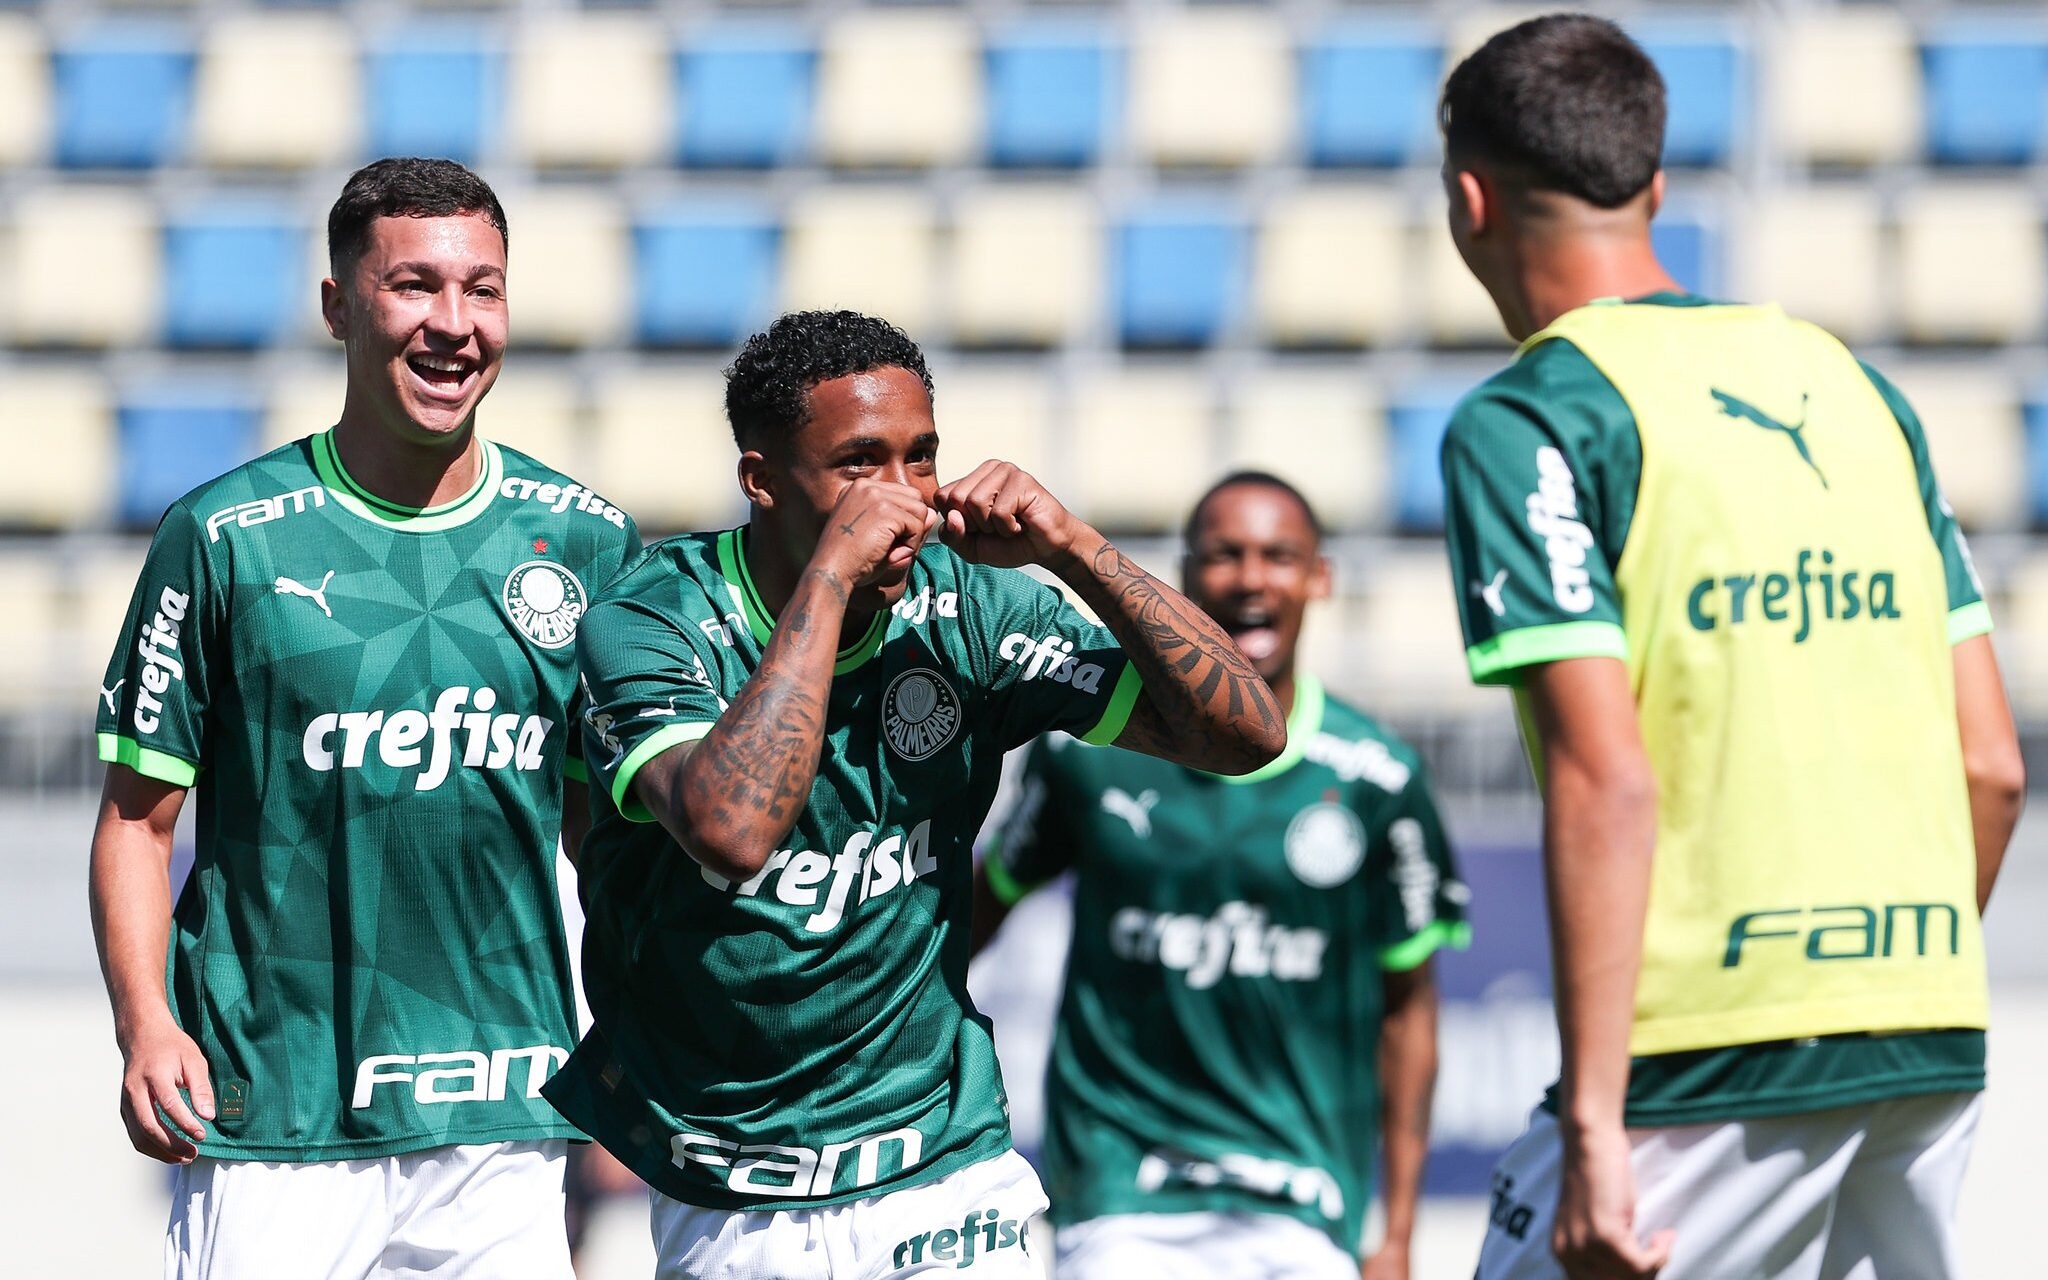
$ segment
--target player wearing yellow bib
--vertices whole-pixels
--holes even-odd
[[[1982,1091],[1987,994],[1978,924],[2024,792],[2018,747],[1967,550],[1936,484],[1920,424],[1899,393],[1824,332],[1768,306],[1730,306],[1684,295],[1654,258],[1648,228],[1662,196],[1663,85],[1647,56],[1610,22],[1552,15],[1499,33],[1451,74],[1441,103],[1452,236],[1521,346],[1514,363],[1462,402],[1444,440],[1447,534],[1474,679],[1514,687],[1545,800],[1544,850],[1563,1063],[1560,1084],[1498,1167],[1479,1277],[1784,1277],[1953,1276],[1958,1270],[1951,1220]]]

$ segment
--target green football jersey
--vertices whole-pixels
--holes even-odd
[[[1359,1249],[1377,1144],[1379,1091],[1376,1068],[1385,970],[1412,970],[1442,945],[1465,945],[1467,888],[1459,879],[1420,764],[1411,748],[1303,675],[1289,720],[1286,752],[1246,777],[1215,776],[1133,753],[1049,738],[1031,749],[1015,804],[988,843],[989,881],[1009,901],[1071,868],[1075,871],[1073,936],[1047,1081],[1046,1177],[1055,1221],[1069,1224],[1108,1214],[1208,1211],[1285,1213],[1328,1232],[1347,1252]]]
[[[579,654],[591,706],[584,723],[595,810],[579,879],[587,919],[583,974],[595,1026],[545,1094],[663,1194],[685,1203],[728,1210],[815,1207],[917,1185],[1008,1149],[1007,1108],[987,1023],[966,997],[973,842],[994,796],[1005,751],[1052,728],[1107,742],[1122,731],[1141,686],[1110,631],[1087,620],[1056,590],[1017,571],[978,567],[929,542],[913,564],[906,594],[839,657],[830,691],[821,764],[808,802],[782,848],[747,882],[727,882],[686,855],[632,794],[635,773],[662,750],[702,738],[756,670],[774,625],[747,572],[746,530],[682,536],[653,545],[608,587],[585,621]]]
[[[539,1091],[574,1039],[573,993],[554,870],[564,775],[581,778],[573,640],[592,592],[639,548],[633,522],[584,486],[516,451],[484,442],[482,476],[466,497],[429,510],[395,508],[354,483],[325,432],[280,448],[203,485],[171,506],[154,537],[102,694],[97,723],[100,756],[198,793],[196,864],[175,905],[167,974],[170,1009],[207,1058],[219,1110],[200,1151],[220,1158],[297,1161],[367,1158],[445,1145],[572,1135]]]

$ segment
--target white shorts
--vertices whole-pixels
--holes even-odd
[[[1137,1280],[1144,1277],[1172,1277],[1176,1280],[1357,1280],[1361,1261],[1345,1253],[1327,1234],[1304,1222],[1282,1214],[1193,1212],[1108,1214],[1062,1227],[1054,1235],[1057,1280]]]
[[[166,1280],[278,1280],[282,1276],[374,1280],[570,1280],[563,1185],[567,1141],[556,1140],[449,1146],[384,1158],[306,1163],[197,1159],[176,1171],[165,1251]]]
[[[691,1206],[654,1192],[651,1217],[658,1280],[892,1280],[896,1277],[951,1275],[972,1269],[976,1280],[1042,1280],[1043,1269],[1026,1244],[1026,1225],[1048,1205],[1031,1165],[1010,1151],[929,1183],[860,1200],[815,1209],[739,1211]]]
[[[1642,1240],[1667,1227],[1676,1231],[1672,1257],[1659,1280],[1893,1280],[1948,1280],[1961,1274],[1953,1219],[1982,1102],[1981,1092],[1950,1092],[1768,1119],[1630,1130],[1637,1190],[1636,1228]],[[1551,1252],[1551,1232],[1560,1179],[1561,1149],[1556,1119],[1540,1109],[1494,1170],[1491,1215],[1476,1280],[1560,1280],[1564,1273]]]

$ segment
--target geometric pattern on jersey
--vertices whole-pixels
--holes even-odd
[[[1074,872],[1074,929],[1048,1077],[1045,1167],[1055,1220],[1063,1225],[1114,1214],[1215,1212],[1285,1214],[1328,1234],[1348,1255],[1360,1249],[1381,1118],[1377,1061],[1386,971],[1414,969],[1442,945],[1465,946],[1467,889],[1459,878],[1418,756],[1403,741],[1300,674],[1283,756],[1250,776],[1226,777],[1055,736],[1031,747],[1015,804],[992,840],[985,864],[999,895],[1012,899],[1071,868]]]
[[[965,995],[973,842],[992,801],[1005,751],[1053,728],[1111,740],[1123,729],[1140,686],[1110,631],[1085,619],[1058,591],[1017,571],[974,566],[932,541],[914,561],[904,596],[840,654],[829,690],[821,764],[805,808],[758,875],[734,885],[692,861],[632,796],[632,779],[653,755],[705,735],[755,672],[774,626],[747,569],[746,530],[686,535],[655,544],[614,581],[584,619],[580,654],[591,707],[584,724],[595,806],[578,876],[587,919],[582,975],[595,1025],[546,1096],[667,1197],[718,1210],[817,1207],[919,1184],[1009,1149],[1007,1110],[987,1024]]]
[[[581,777],[572,635],[592,592],[639,548],[631,520],[589,490],[527,456],[484,440],[479,481],[463,498],[427,510],[395,507],[357,485],[327,432],[281,447],[188,493],[167,511],[153,539],[97,710],[101,757],[198,793],[196,865],[174,908],[167,965],[170,1009],[205,1054],[219,1106],[202,1153],[221,1158],[298,1161],[370,1158],[448,1145],[573,1135],[538,1092],[573,1040],[573,999],[553,869],[565,774]]]

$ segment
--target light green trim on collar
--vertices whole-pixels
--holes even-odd
[[[1397,972],[1413,970],[1441,948],[1464,950],[1469,947],[1472,933],[1470,923],[1463,921],[1435,920],[1402,942],[1380,949],[1378,956],[1381,969]]]
[[[369,492],[346,471],[329,430],[312,436],[311,451],[316,474],[339,504],[357,516],[398,532],[412,533],[440,532],[463,525],[482,513],[502,486],[504,463],[496,444],[478,437],[484,462],[473,488],[457,500],[431,507],[416,508],[394,503]]]
[[[97,733],[97,755],[102,762],[124,764],[143,776],[175,786],[189,788],[195,782],[198,770],[196,765],[179,757],[143,746],[137,740],[111,733]]]
[[[630,822],[650,823],[656,820],[651,811],[630,792],[631,782],[643,766],[654,757],[675,746],[700,740],[709,734],[714,726],[712,722],[690,722],[666,725],[640,740],[626,756],[614,772],[611,789],[611,798],[616,809]]]
[[[772,636],[774,622],[752,579],[745,552],[745,527],[723,531],[717,539],[716,552],[721,574],[733,589],[749,628],[757,642],[765,647]],[[885,638],[890,610],[884,609],[877,613],[869,628],[856,642],[837,653],[833,672],[835,676],[845,675],[858,668],[878,654]]]
[[[1472,680],[1478,684],[1514,683],[1514,672],[1523,667],[1567,659],[1587,657],[1610,657],[1627,662],[1629,651],[1627,637],[1619,624],[1601,620],[1549,624],[1508,630],[1467,649],[1467,660]]]
[[[1297,673],[1294,704],[1288,716],[1286,745],[1278,756],[1252,772],[1241,775],[1212,775],[1229,784],[1247,784],[1265,781],[1285,773],[1304,758],[1308,740],[1321,729],[1326,707],[1325,690],[1318,678],[1307,672]]]

